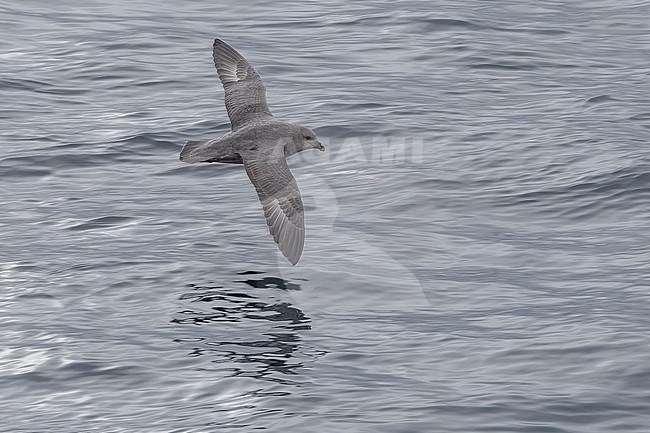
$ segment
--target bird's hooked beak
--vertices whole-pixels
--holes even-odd
[[[319,145],[318,149],[322,152],[324,152],[326,149],[320,142]]]

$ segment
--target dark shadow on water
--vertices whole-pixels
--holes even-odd
[[[277,290],[300,290],[300,285],[277,277],[256,277],[262,272],[248,271],[240,274],[252,277],[246,280],[237,280],[227,286],[189,284],[191,290],[180,297],[186,307],[176,314],[171,323],[179,325],[200,325],[199,330],[195,327],[188,329],[187,335],[174,340],[186,348],[190,357],[209,357],[216,370],[228,371],[227,376],[245,376],[289,384],[294,382],[286,376],[298,374],[297,370],[304,365],[298,358],[313,357],[303,351],[301,334],[311,329],[311,320],[299,309],[279,298]]]
[[[235,282],[242,282],[256,288],[278,288],[284,290],[300,290],[301,288],[299,284],[289,282],[281,278],[275,277],[264,277],[260,279],[252,279],[237,281]],[[237,275],[257,275],[265,273],[261,271],[250,270],[246,271],[237,273]]]
[[[275,277],[265,277],[261,279],[252,279],[240,281],[249,285],[256,288],[269,288],[276,287],[283,290],[300,290],[301,288],[299,284],[287,282],[287,281],[281,278]]]

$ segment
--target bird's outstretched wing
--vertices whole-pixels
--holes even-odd
[[[262,117],[272,116],[266,100],[266,89],[260,76],[245,58],[229,45],[219,39],[215,39],[213,46],[213,60],[225,91],[225,103],[233,132],[251,120]]]
[[[257,192],[259,199],[262,204],[267,224],[274,240],[283,254],[294,266],[300,258],[303,250],[305,237],[304,210],[299,189],[295,179],[291,173],[285,159],[283,148],[276,146],[261,152],[241,152],[246,171]]]

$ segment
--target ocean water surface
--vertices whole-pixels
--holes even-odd
[[[239,3],[198,1],[175,4],[143,0],[138,2],[0,2],[0,404],[3,432],[250,432],[458,432],[647,433],[650,425],[650,4],[641,1],[531,2],[442,1],[276,2],[257,0]],[[288,160],[305,201],[307,234],[304,256],[294,268],[280,255],[268,232],[256,195],[241,165],[183,165],[177,157],[184,140],[214,137],[229,131],[222,90],[212,63],[211,44],[217,36],[243,53],[264,77],[271,109],[278,118],[313,128],[329,152],[302,152]]]

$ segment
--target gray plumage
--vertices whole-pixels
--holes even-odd
[[[312,130],[280,121],[272,115],[266,101],[266,90],[259,74],[243,56],[223,41],[215,39],[213,47],[213,59],[225,92],[225,104],[231,124],[231,132],[221,137],[210,140],[191,140],[186,142],[180,154],[180,160],[188,163],[213,162],[242,164],[258,194],[270,232],[283,255],[295,266],[303,251],[305,235],[304,210],[298,186],[286,163],[286,157],[307,149],[325,150]]]

